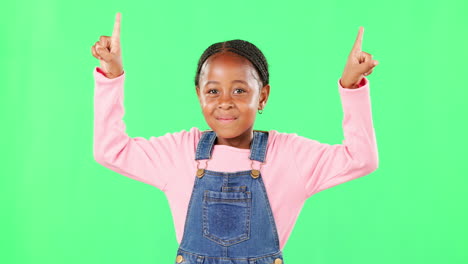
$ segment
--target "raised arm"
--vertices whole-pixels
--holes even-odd
[[[141,137],[130,138],[126,132],[126,126],[123,120],[124,114],[124,83],[126,75],[121,66],[120,49],[120,15],[118,12],[112,37],[103,37],[92,49],[93,55],[101,61],[101,67],[95,67],[93,74],[95,82],[94,93],[94,131],[93,152],[95,160],[102,165],[118,173],[128,177],[154,186],[165,192],[166,184],[175,177],[170,177],[171,171],[182,162],[176,159],[185,153],[189,153],[197,135],[194,128],[191,132],[184,131],[171,133],[158,137],[151,137],[149,140]]]
[[[364,76],[369,76],[378,62],[372,59],[372,55],[362,50],[362,41],[364,28],[360,27],[354,44],[348,57],[342,76],[337,83],[344,113],[343,122],[344,139],[342,144],[331,145],[296,135],[290,138],[291,151],[302,179],[306,198],[320,191],[366,175],[377,169],[379,163],[377,146],[373,124],[370,95],[369,80]]]
[[[300,178],[303,183],[306,199],[316,193],[340,184],[369,174],[378,168],[379,160],[375,134],[373,125],[369,89],[369,80],[365,78],[361,87],[353,89],[349,89],[342,87],[338,80],[338,86],[344,112],[342,124],[344,133],[344,139],[342,144],[330,144],[324,143],[298,135],[290,135],[289,142],[290,150],[300,174]]]

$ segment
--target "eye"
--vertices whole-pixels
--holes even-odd
[[[247,91],[243,90],[245,89],[240,88],[236,88],[235,91],[242,91],[242,93]]]
[[[209,94],[212,94],[211,91],[218,91],[215,89],[210,89],[206,92]]]

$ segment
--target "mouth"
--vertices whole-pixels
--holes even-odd
[[[216,118],[219,122],[224,123],[230,123],[236,120],[238,118],[232,117],[218,117],[220,118]]]

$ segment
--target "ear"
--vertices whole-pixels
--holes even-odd
[[[270,92],[270,86],[268,83],[267,85],[263,86],[260,93],[259,105],[262,110],[265,106],[268,100]]]
[[[201,105],[200,90],[198,85],[196,86],[195,87],[196,92],[200,105]]]

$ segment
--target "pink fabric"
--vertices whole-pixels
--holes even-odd
[[[283,133],[271,129],[267,147],[266,162],[261,168],[263,178],[279,235],[281,250],[284,247],[305,201],[314,194],[331,187],[369,174],[378,168],[378,154],[372,118],[369,85],[369,80],[365,77],[361,87],[354,89],[342,88],[338,79],[337,84],[344,112],[343,126],[344,136],[343,144],[330,145],[292,133]],[[163,191],[167,197],[173,216],[177,240],[180,244],[183,234],[186,214],[196,174],[195,150],[202,132],[196,127],[147,139],[140,137],[130,138],[125,131],[123,98],[125,73],[114,79],[109,79],[103,75],[100,68],[96,67],[93,72],[95,81],[94,108],[94,157],[98,163],[122,175],[151,185]],[[225,145],[214,145],[211,159],[207,164],[207,169],[230,172],[251,169],[251,162],[249,158],[250,149],[240,149]]]

